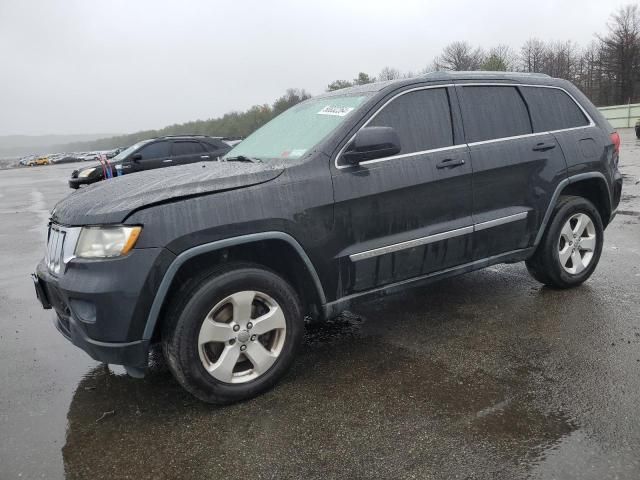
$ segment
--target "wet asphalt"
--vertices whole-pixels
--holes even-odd
[[[623,131],[622,170],[626,179],[618,215],[605,234],[605,245],[599,267],[587,284],[569,291],[552,291],[531,280],[523,264],[497,266],[396,295],[370,300],[326,324],[308,326],[303,351],[291,371],[275,389],[249,402],[225,407],[206,406],[185,393],[173,379],[159,356],[150,374],[143,381],[127,377],[120,368],[101,365],[67,342],[54,328],[50,312],[39,308],[28,276],[42,254],[49,208],[67,193],[66,180],[74,165],[0,171],[0,478],[92,478],[213,478],[371,478],[640,479],[640,146],[630,131]]]

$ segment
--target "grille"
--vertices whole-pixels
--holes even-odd
[[[64,229],[52,223],[49,228],[45,260],[50,273],[59,274],[61,267],[64,263],[64,248],[66,233]]]

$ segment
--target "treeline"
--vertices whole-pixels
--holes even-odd
[[[547,42],[534,38],[528,40],[518,49],[502,44],[486,50],[463,41],[456,41],[446,46],[443,50],[429,65],[417,73],[422,74],[434,71],[472,71],[477,70],[535,72],[569,80],[575,84],[598,106],[640,102],[640,11],[637,5],[627,5],[611,15],[605,35],[596,35],[594,40],[587,46],[581,46],[570,40],[562,42]],[[375,77],[361,71],[353,80],[335,80],[326,87],[329,91],[370,82],[396,79],[414,76],[413,72],[401,72],[395,68],[386,67]]]
[[[503,44],[487,49],[476,47],[464,41],[457,41],[447,45],[433,61],[417,72],[402,72],[392,67],[384,67],[376,77],[361,71],[353,80],[335,80],[326,87],[328,91],[374,82],[404,78],[439,70],[460,71],[479,70],[535,72],[542,73],[572,81],[598,106],[640,102],[640,11],[637,5],[627,5],[612,14],[607,25],[605,34],[596,36],[589,45],[581,46],[570,40],[562,42],[547,42],[534,38],[530,39],[518,48]],[[159,130],[150,130],[89,142],[82,142],[59,146],[56,151],[79,151],[108,149],[128,146],[140,140],[163,135],[190,134],[202,134],[220,136],[245,137],[280,113],[311,95],[303,89],[290,89],[272,104],[256,105],[243,112],[232,112],[218,118],[172,125]]]
[[[284,95],[276,100],[272,105],[267,104],[254,106],[243,112],[234,112],[228,113],[218,118],[193,121],[180,124],[174,124],[158,130],[149,130],[87,142],[78,142],[59,146],[53,150],[63,152],[75,152],[99,150],[107,150],[119,147],[126,147],[144,139],[167,135],[196,134],[229,137],[245,137],[264,124],[279,114],[296,104],[311,97],[311,95],[303,89],[288,89]]]

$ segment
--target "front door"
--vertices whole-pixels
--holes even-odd
[[[364,162],[356,166],[348,166],[338,157],[332,169],[335,197],[335,227],[339,253],[336,257],[340,274],[338,297],[421,276],[470,261],[472,250],[472,170],[467,148],[463,142],[454,90],[446,87],[429,87],[402,92],[376,112],[364,126],[392,126],[399,135],[402,149],[398,155]]]
[[[169,142],[164,140],[147,144],[137,151],[133,156],[139,153],[141,157],[134,161],[127,160],[131,166],[126,173],[143,171],[162,167],[166,166],[172,162],[169,150]]]

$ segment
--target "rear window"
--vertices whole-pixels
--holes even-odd
[[[534,132],[540,132],[551,131],[584,126],[588,125],[589,121],[574,100],[562,90],[556,88],[534,87],[520,87],[523,95],[529,107],[533,124]]]
[[[401,95],[386,106],[369,122],[367,126],[382,126],[393,127],[400,138],[401,148],[400,154],[404,154],[429,150],[453,145],[453,133],[450,108],[446,88],[435,88],[416,91]]]
[[[502,138],[528,134],[533,132],[527,108],[521,96],[516,88],[511,86],[471,86],[463,88],[463,118],[466,137],[469,143]]]
[[[164,158],[169,156],[169,143],[165,141],[160,141],[147,145],[137,152],[141,154],[143,160],[147,160],[160,158]]]
[[[191,141],[182,141],[180,142],[174,142],[172,148],[172,153],[174,156],[189,155],[194,155],[205,152],[204,148],[199,142]]]
[[[221,149],[228,149],[229,145],[220,140],[210,139],[209,139],[204,142],[204,144],[209,151],[213,151]]]

